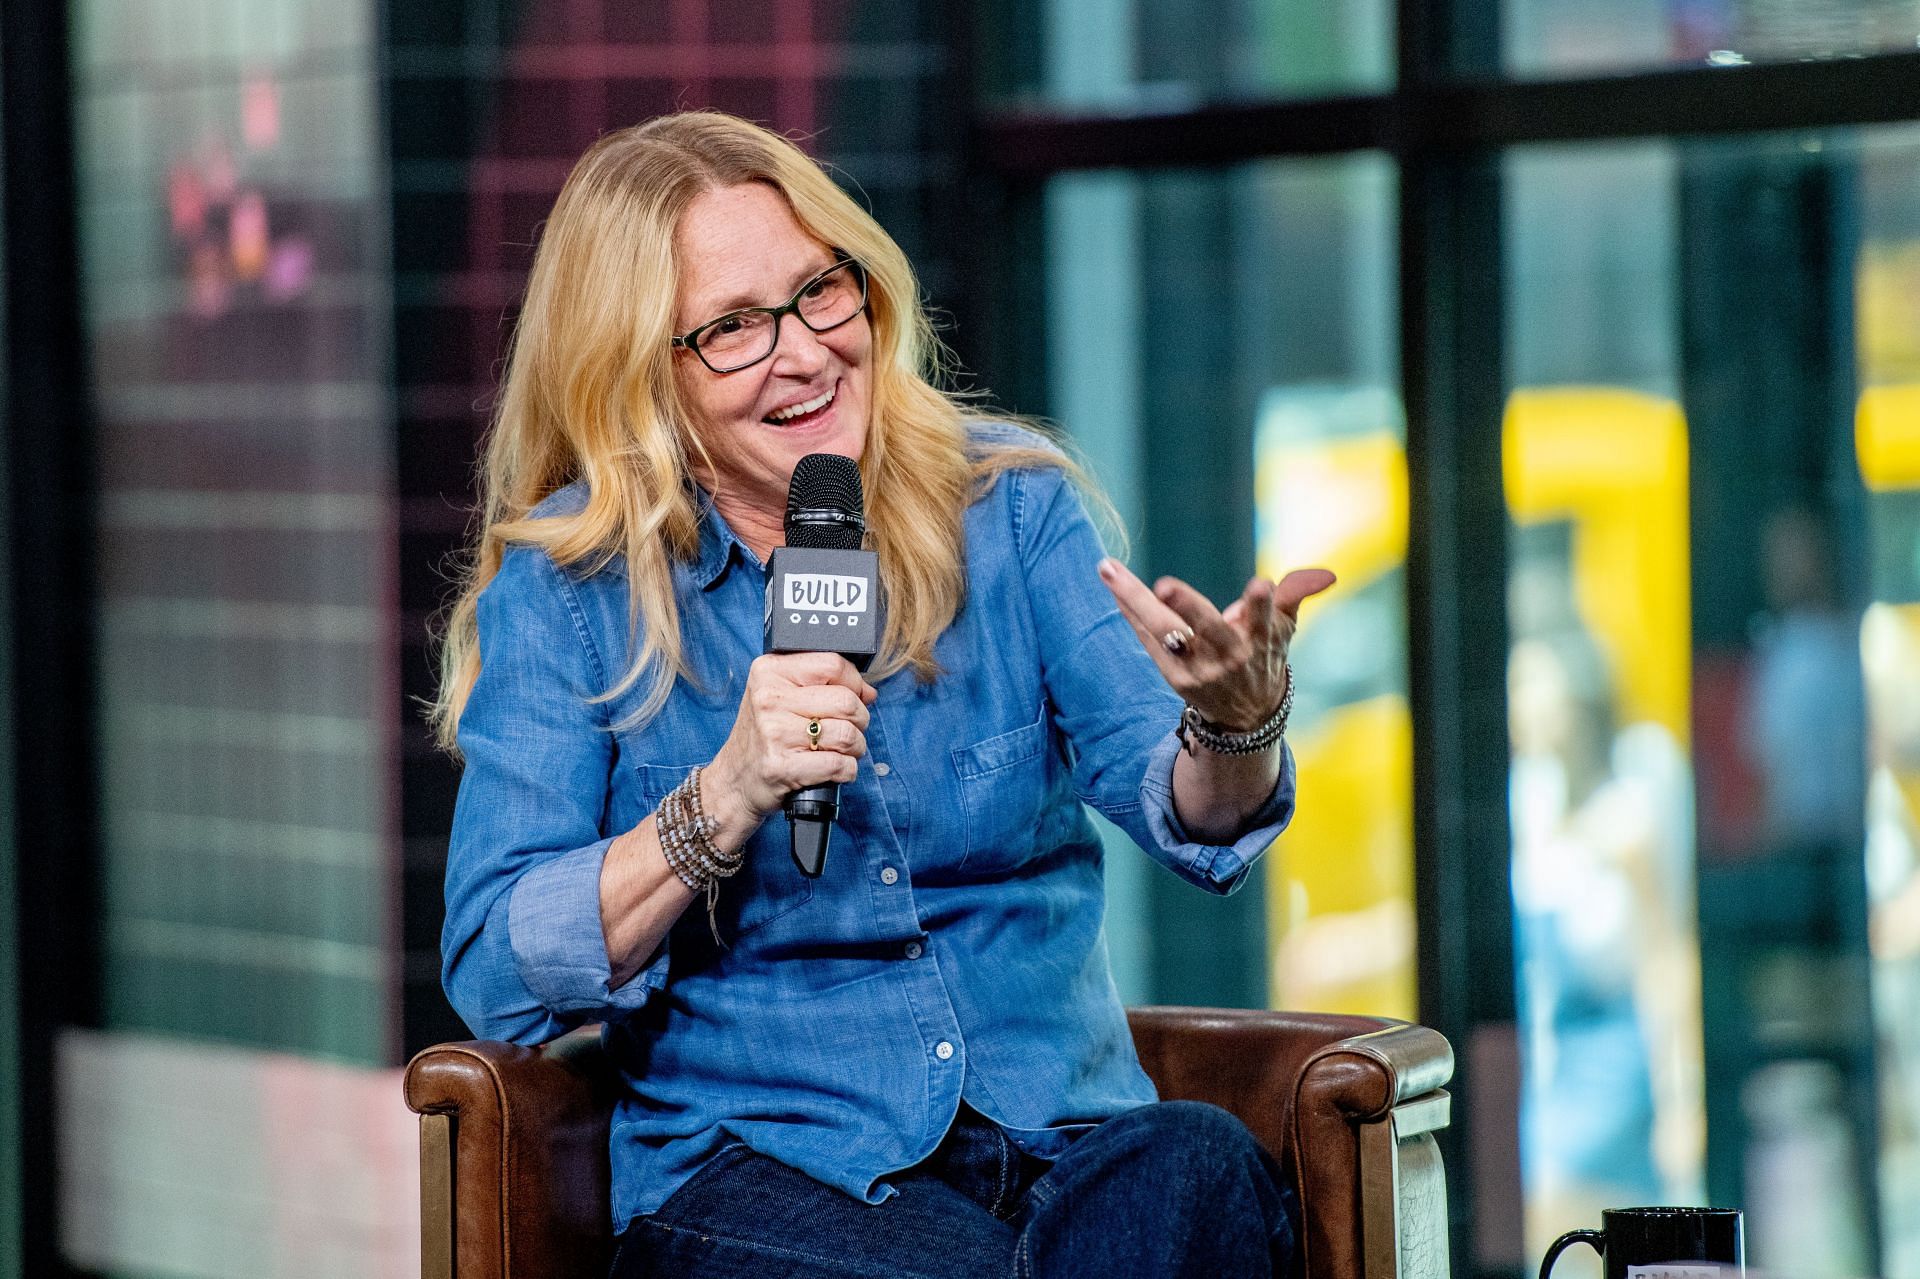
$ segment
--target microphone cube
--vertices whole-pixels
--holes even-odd
[[[878,649],[883,617],[880,605],[877,555],[870,551],[782,546],[774,550],[769,567],[765,620],[765,651],[775,653],[819,651],[841,653],[863,669]]]

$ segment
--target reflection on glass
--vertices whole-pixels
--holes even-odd
[[[1087,174],[1056,179],[1047,189],[1050,409],[1083,449],[1131,530],[1150,528],[1146,513],[1179,503],[1218,503],[1218,494],[1177,492],[1167,474],[1192,474],[1199,418],[1236,416],[1252,449],[1256,570],[1269,576],[1312,563],[1334,568],[1341,584],[1307,606],[1293,656],[1300,683],[1289,740],[1314,796],[1263,865],[1272,971],[1266,994],[1277,1006],[1415,1015],[1410,820],[1410,735],[1405,673],[1403,567],[1407,526],[1403,420],[1395,387],[1392,171],[1381,156],[1267,163],[1211,174]],[[1123,995],[1151,997],[1146,861],[1124,848],[1108,858],[1110,951]],[[1156,548],[1137,538],[1134,564],[1152,566]]]
[[[1599,1197],[1705,1195],[1746,1209],[1753,1263],[1807,1279],[1920,1276],[1920,902],[1920,268],[1920,133],[1905,127],[1838,137],[1761,137],[1633,148],[1539,148],[1508,162],[1512,392],[1507,421],[1515,890],[1527,1049],[1523,1144],[1530,1248],[1590,1217]]]
[[[391,605],[393,439],[387,412],[382,165],[376,118],[380,42],[373,7],[280,0],[135,5],[79,0],[74,15],[78,243],[96,425],[102,1028],[68,1031],[60,1041],[62,1250],[84,1272],[207,1275],[258,1271],[262,1254],[337,1273],[398,1274],[406,1263],[409,1155],[386,1062],[393,1016],[389,884],[397,881],[390,803],[397,649]]]
[[[1504,0],[1501,19],[1505,68],[1520,75],[1589,75],[1642,70],[1667,65],[1736,66],[1752,63],[1834,58],[1912,50],[1920,36],[1920,11],[1908,0],[1642,0]]]
[[[386,1053],[387,660],[384,656],[391,448],[381,379],[384,284],[378,269],[372,30],[360,18],[289,0],[244,11],[194,3],[176,13],[194,37],[162,38],[169,19],[93,2],[77,5],[80,247],[99,436],[100,687],[106,1025],[377,1064]]]
[[[1860,650],[1867,719],[1865,844],[1867,921],[1880,1103],[1879,1209],[1883,1232],[1883,1270],[1894,1279],[1920,1277],[1920,1109],[1920,923],[1920,193],[1913,180],[1920,144],[1912,130],[1885,130],[1859,149],[1862,230],[1855,280],[1860,395],[1855,420],[1855,455],[1864,486],[1872,598],[1861,621]]]
[[[1504,452],[1508,501],[1515,523],[1509,569],[1511,791],[1518,970],[1527,1064],[1523,1102],[1523,1153],[1537,1244],[1604,1207],[1629,1202],[1691,1202],[1698,1198],[1703,1131],[1700,1101],[1698,959],[1693,917],[1691,781],[1685,748],[1687,610],[1685,433],[1677,405],[1635,392],[1577,389],[1517,391],[1510,400]]]
[[[1508,304],[1513,381],[1504,428],[1504,485],[1510,517],[1508,668],[1517,991],[1524,1059],[1521,1125],[1528,1251],[1537,1257],[1553,1237],[1623,1203],[1697,1202],[1703,1191],[1701,996],[1693,878],[1692,778],[1689,757],[1689,433],[1674,391],[1670,321],[1672,234],[1657,225],[1669,212],[1673,174],[1663,151],[1638,147],[1516,156],[1508,165],[1512,258]]]
[[[1305,563],[1330,567],[1340,586],[1322,605],[1305,611],[1292,658],[1304,700],[1288,736],[1302,777],[1311,779],[1312,795],[1276,848],[1268,873],[1270,935],[1276,942],[1272,982],[1275,1006],[1307,1010],[1363,1011],[1412,1019],[1415,1007],[1411,832],[1411,721],[1404,667],[1404,566],[1407,530],[1407,486],[1403,421],[1396,395],[1380,386],[1278,386],[1267,395],[1256,440],[1259,572],[1272,577]]]
[[[1285,4],[1235,0],[1210,6],[1201,18],[1192,7],[1167,0],[1008,0],[1007,28],[1025,33],[1025,47],[1038,51],[1032,62],[1022,62],[1023,48],[1010,48],[985,64],[1001,79],[987,89],[997,96],[1045,99],[1050,105],[1107,110],[1178,110],[1209,102],[1257,97],[1289,97],[1384,88],[1391,82],[1394,38],[1389,0],[1298,0]]]

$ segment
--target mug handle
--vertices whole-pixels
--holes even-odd
[[[1566,1233],[1556,1240],[1547,1251],[1540,1270],[1540,1279],[1548,1279],[1553,1265],[1563,1250],[1576,1243],[1586,1243],[1604,1258],[1605,1234],[1601,1231],[1581,1229]]]

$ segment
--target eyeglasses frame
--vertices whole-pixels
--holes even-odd
[[[811,332],[818,334],[829,332],[846,324],[867,310],[869,299],[868,276],[863,264],[854,257],[843,257],[804,282],[786,303],[776,307],[751,307],[732,310],[671,339],[672,348],[691,350],[709,370],[719,375],[740,371],[767,359],[779,348],[781,320],[790,313]],[[699,344],[701,335],[718,325],[736,317],[751,314],[769,315],[773,322],[773,336],[766,352],[752,360],[725,368],[715,367]],[[822,328],[815,327],[800,311],[800,301],[807,291],[833,272],[852,266],[860,291],[860,305],[844,319]]]

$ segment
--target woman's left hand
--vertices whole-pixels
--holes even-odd
[[[1260,577],[1250,580],[1241,596],[1221,611],[1190,585],[1174,577],[1162,577],[1151,590],[1124,565],[1111,558],[1102,560],[1098,572],[1169,685],[1203,717],[1227,731],[1244,732],[1257,728],[1276,712],[1287,687],[1289,647],[1302,601],[1331,587],[1336,579],[1330,571],[1317,568],[1292,571],[1277,584]]]

